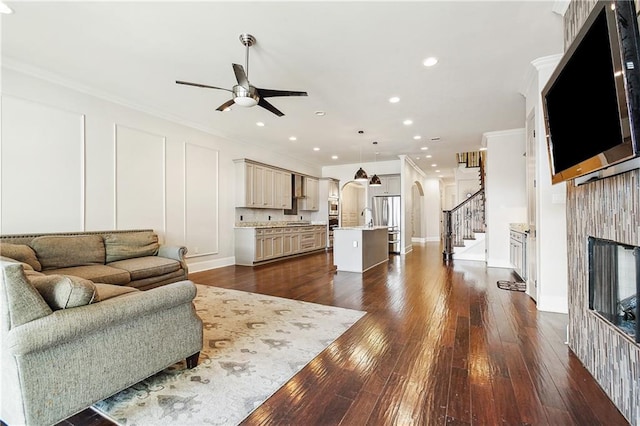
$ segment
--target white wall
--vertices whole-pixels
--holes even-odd
[[[537,274],[538,291],[537,306],[539,310],[568,313],[568,285],[566,211],[566,182],[552,185],[550,168],[544,126],[544,119],[542,111],[542,99],[540,95],[542,89],[548,80],[561,56],[554,55],[537,59],[533,61],[529,70],[528,81],[528,86],[526,90],[526,117],[533,113],[535,114],[536,148],[536,163],[535,172],[536,186],[535,190],[536,206],[536,226],[537,248],[535,269]]]
[[[10,69],[2,68],[2,123],[1,170],[2,180],[0,233],[48,232],[123,229],[133,226],[154,228],[165,243],[188,246],[190,269],[195,271],[234,263],[235,187],[233,158],[247,158],[314,176],[321,175],[318,168],[255,146],[230,141],[141,111],[135,107],[93,96],[83,88],[68,87]]]
[[[525,129],[514,129],[504,131],[490,132],[483,134],[483,146],[487,146],[486,157],[486,178],[485,182],[486,208],[486,223],[487,227],[486,238],[487,266],[511,268],[510,257],[510,223],[525,223],[527,218],[526,180],[525,144]]]
[[[344,164],[332,166],[326,166],[322,167],[322,177],[328,177],[340,180],[340,192],[344,186],[349,182],[354,180],[354,176],[359,167],[362,167],[367,173],[370,179],[374,173],[378,175],[399,174],[401,173],[401,164],[400,160],[392,160],[388,161],[369,162],[353,164]],[[368,185],[364,184],[367,188],[367,206],[370,206],[370,202],[368,194]]]
[[[440,241],[441,235],[442,208],[441,204],[442,196],[441,198],[442,184],[439,179],[432,178],[428,178],[423,181],[424,198],[423,196],[424,205],[423,208],[424,216],[423,220],[425,231],[425,240],[428,242],[435,242]]]

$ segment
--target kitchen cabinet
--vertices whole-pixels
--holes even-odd
[[[309,226],[271,227],[260,228],[246,227],[235,228],[235,250],[236,264],[250,266],[290,256],[297,255],[326,248],[327,229],[326,225],[307,225]]]
[[[510,230],[510,261],[516,274],[525,282],[527,278],[527,260],[526,256],[527,250],[526,246],[527,240],[527,234],[513,230]]]
[[[319,179],[311,177],[305,177],[303,185],[304,185],[304,192],[306,197],[302,201],[301,210],[311,211],[315,211],[319,210]]]
[[[333,199],[338,199],[339,197],[339,181],[330,178],[329,183],[329,191],[328,198]]]
[[[398,175],[383,175],[379,176],[381,181],[381,186],[373,187],[369,187],[370,196],[379,196],[396,195],[400,195],[401,189],[401,181],[399,173]]]
[[[276,170],[274,173],[274,192],[275,208],[282,209],[291,209],[292,205],[292,197],[291,174],[292,173],[280,170]]]
[[[291,209],[291,173],[287,171],[256,163],[246,161],[244,160],[234,160],[236,163],[236,207],[262,208],[279,209]]]

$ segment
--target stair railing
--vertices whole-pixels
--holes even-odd
[[[485,221],[485,206],[484,187],[452,209],[443,211],[444,242],[443,259],[446,262],[452,260],[453,253],[456,246],[464,246],[464,239],[474,239],[477,232],[485,232],[486,228]]]

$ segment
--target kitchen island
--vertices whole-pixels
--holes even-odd
[[[364,227],[352,227],[334,228],[334,235],[333,258],[338,271],[354,272],[361,273],[366,271],[380,264],[388,261],[388,227],[384,226]]]

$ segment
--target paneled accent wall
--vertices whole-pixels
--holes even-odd
[[[42,104],[5,95],[2,99],[1,192],[2,196],[1,215],[1,229],[14,233],[75,231],[84,227],[85,211],[84,207],[85,139],[85,115]]]
[[[165,155],[166,137],[119,125],[115,125],[115,211],[116,229],[134,229],[153,228],[162,239],[166,231],[165,172]]]
[[[200,256],[218,253],[218,152],[219,151],[186,142],[185,147],[185,179],[185,231],[186,244],[190,249],[188,257]]]
[[[612,240],[633,245],[640,245],[640,170],[633,170],[628,172],[575,187],[573,180],[567,183],[567,220],[569,279],[569,345],[590,372],[631,424],[640,425],[640,347],[629,338],[593,312],[588,309],[588,263],[587,240],[589,236]],[[572,1],[565,15],[565,45],[569,44],[579,30],[595,1]]]

